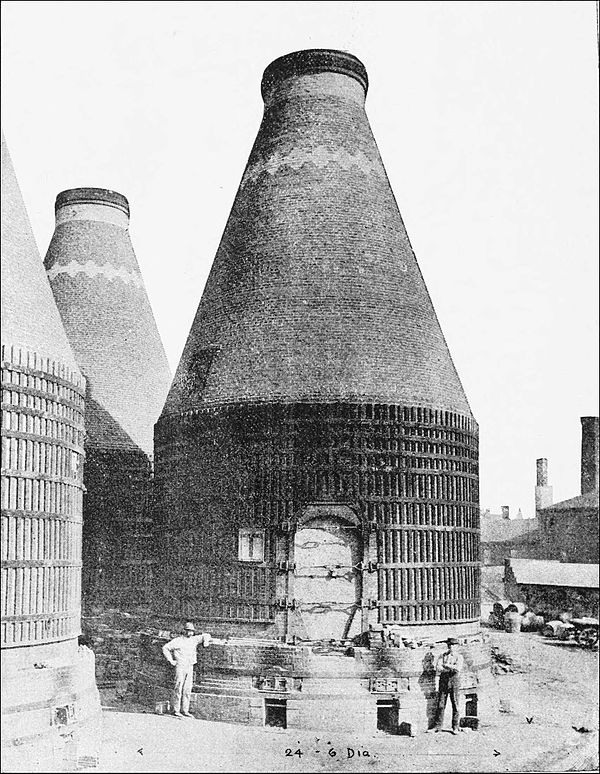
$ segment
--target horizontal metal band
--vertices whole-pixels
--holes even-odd
[[[452,534],[461,533],[479,536],[480,532],[480,528],[448,525],[420,524],[392,524],[384,522],[377,522],[376,527],[383,532],[390,531],[414,531],[437,532],[444,532]]]
[[[79,490],[83,489],[83,482],[76,479],[44,473],[40,473],[36,472],[2,468],[1,472],[1,476],[19,479],[25,479],[41,481],[46,481],[52,483],[57,483],[72,487]]]
[[[1,622],[4,623],[16,623],[30,621],[41,621],[61,619],[68,620],[76,618],[80,616],[80,608],[78,607],[69,610],[46,613],[38,613],[9,616],[3,616]],[[71,639],[69,637],[62,639]]]
[[[67,441],[51,436],[33,433],[29,433],[22,431],[11,430],[3,428],[1,432],[2,437],[13,438],[33,441],[42,442],[74,451],[83,455],[83,445],[75,445]],[[84,427],[76,427],[73,425],[74,428],[84,433]],[[19,413],[15,411],[14,413]]]
[[[79,374],[76,375],[78,382],[59,376],[49,371],[24,366],[5,359],[1,364],[1,368],[12,371],[36,377],[42,378],[70,389],[75,389],[83,398],[85,395],[85,382]],[[11,383],[3,381],[3,385]]]
[[[480,597],[474,597],[465,599],[442,598],[434,599],[431,598],[419,600],[414,599],[408,600],[403,599],[385,600],[379,599],[374,601],[377,607],[396,607],[398,608],[420,606],[427,607],[445,607],[448,605],[470,605],[475,604],[479,605],[480,601]]]
[[[477,568],[481,567],[481,562],[477,561],[457,561],[421,562],[387,563],[378,561],[376,570],[397,569],[410,569],[429,568],[433,569],[456,568]]]
[[[400,627],[405,626],[408,628],[415,628],[423,626],[444,626],[451,627],[457,624],[472,623],[478,623],[480,619],[478,615],[474,617],[464,618],[451,618],[431,620],[398,621],[394,620],[384,621],[382,623]]]
[[[435,413],[436,409],[431,409],[408,404],[401,404],[380,401],[375,398],[363,398],[342,400],[337,399],[324,400],[322,396],[307,396],[300,401],[270,398],[245,400],[228,400],[210,403],[205,403],[198,407],[181,412],[174,412],[162,415],[159,424],[180,419],[193,418],[201,414],[212,415],[238,407],[263,407],[275,404],[284,408],[292,405],[306,407],[319,406],[328,407],[332,406],[336,407],[340,405],[369,410],[370,416],[356,414],[352,416],[332,415],[328,421],[335,423],[345,424],[348,419],[372,426],[381,426],[401,424],[406,427],[434,429],[459,433],[467,433],[475,437],[478,432],[478,425],[475,420],[455,411],[437,409],[438,413],[444,413],[458,422],[449,421],[439,422],[423,417],[413,419],[404,415],[405,411],[422,411]],[[314,418],[297,415],[283,417],[284,424],[307,423],[314,422]],[[389,413],[397,415],[390,418]]]
[[[264,623],[275,624],[275,617],[271,618],[250,618],[231,616],[218,616],[204,615],[197,616],[195,620],[223,622],[231,621],[247,623],[266,624]],[[182,616],[168,613],[160,613],[161,618],[166,618],[181,621]],[[270,608],[277,609],[275,605],[263,605]]]
[[[74,524],[83,525],[83,519],[81,513],[78,513],[76,518],[71,518],[63,513],[55,513],[35,511],[27,511],[19,509],[14,509],[2,508],[2,517],[13,517],[19,519],[44,519],[68,522]]]
[[[267,599],[261,599],[254,597],[244,596],[224,598],[224,597],[217,600],[211,599],[204,597],[181,594],[176,598],[179,601],[203,605],[207,607],[212,606],[236,606],[271,607],[276,608],[277,604],[272,599],[272,595]]]
[[[43,560],[2,560],[1,564],[2,568],[24,568],[47,567],[65,567],[82,568],[82,561],[45,559]]]
[[[40,398],[60,406],[65,406],[83,415],[84,409],[84,405],[75,402],[69,399],[44,390],[6,382],[2,382],[1,388],[7,392],[13,392]],[[40,410],[3,401],[2,402],[3,407],[8,407],[12,406],[23,410],[36,411],[42,411]],[[41,412],[44,417],[48,413]]]
[[[84,408],[70,405],[65,406],[79,414],[79,421],[74,420],[59,414],[55,414],[49,411],[45,410],[8,402],[2,402],[2,411],[6,413],[11,412],[20,415],[24,415],[38,417],[47,421],[51,421],[67,425],[79,430],[84,430]],[[48,395],[42,394],[43,399],[48,400],[52,400]]]
[[[1,649],[4,650],[19,648],[29,648],[40,645],[53,644],[62,642],[66,642],[77,639],[81,634],[81,627],[79,622],[77,626],[67,633],[56,637],[42,638],[25,640],[18,642],[1,642]]]

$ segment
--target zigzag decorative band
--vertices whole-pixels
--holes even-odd
[[[311,163],[322,169],[329,164],[334,163],[347,170],[353,167],[360,169],[366,175],[384,176],[383,166],[370,161],[366,155],[360,152],[353,154],[342,148],[331,152],[324,146],[319,146],[312,150],[297,148],[284,155],[276,152],[267,159],[248,168],[241,183],[241,189],[248,183],[255,180],[264,172],[274,175],[281,167],[288,166],[297,171],[305,164]]]
[[[61,274],[66,274],[73,278],[79,274],[83,274],[90,278],[103,277],[109,280],[120,280],[125,283],[133,285],[139,288],[143,289],[143,280],[140,274],[136,272],[130,271],[123,267],[115,267],[110,264],[100,264],[90,261],[83,263],[72,261],[67,264],[60,265],[55,264],[47,273],[50,280]]]

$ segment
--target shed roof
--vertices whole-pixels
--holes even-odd
[[[543,560],[516,559],[512,558],[508,561],[517,583],[528,585],[558,586],[576,588],[599,588],[599,568],[597,564],[585,564]]]

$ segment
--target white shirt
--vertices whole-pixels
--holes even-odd
[[[204,647],[208,646],[211,641],[211,636],[207,632],[189,637],[183,635],[175,638],[163,646],[162,650],[165,657],[172,663],[177,666],[191,666],[197,663],[197,648],[201,641]]]
[[[462,670],[464,661],[463,656],[459,653],[447,651],[437,658],[436,672],[445,672],[447,667],[453,670],[454,673],[460,673]]]

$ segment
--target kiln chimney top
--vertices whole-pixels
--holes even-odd
[[[130,213],[128,201],[126,197],[118,192],[106,189],[85,187],[65,190],[58,194],[56,198],[55,207],[56,212],[63,207],[71,205],[92,204],[107,205],[123,211],[128,217]]]
[[[264,71],[261,87],[261,91],[264,100],[273,86],[286,78],[330,72],[346,75],[358,81],[366,93],[368,88],[368,77],[366,69],[362,62],[355,56],[347,52],[331,49],[308,49],[290,53],[274,60]]]

